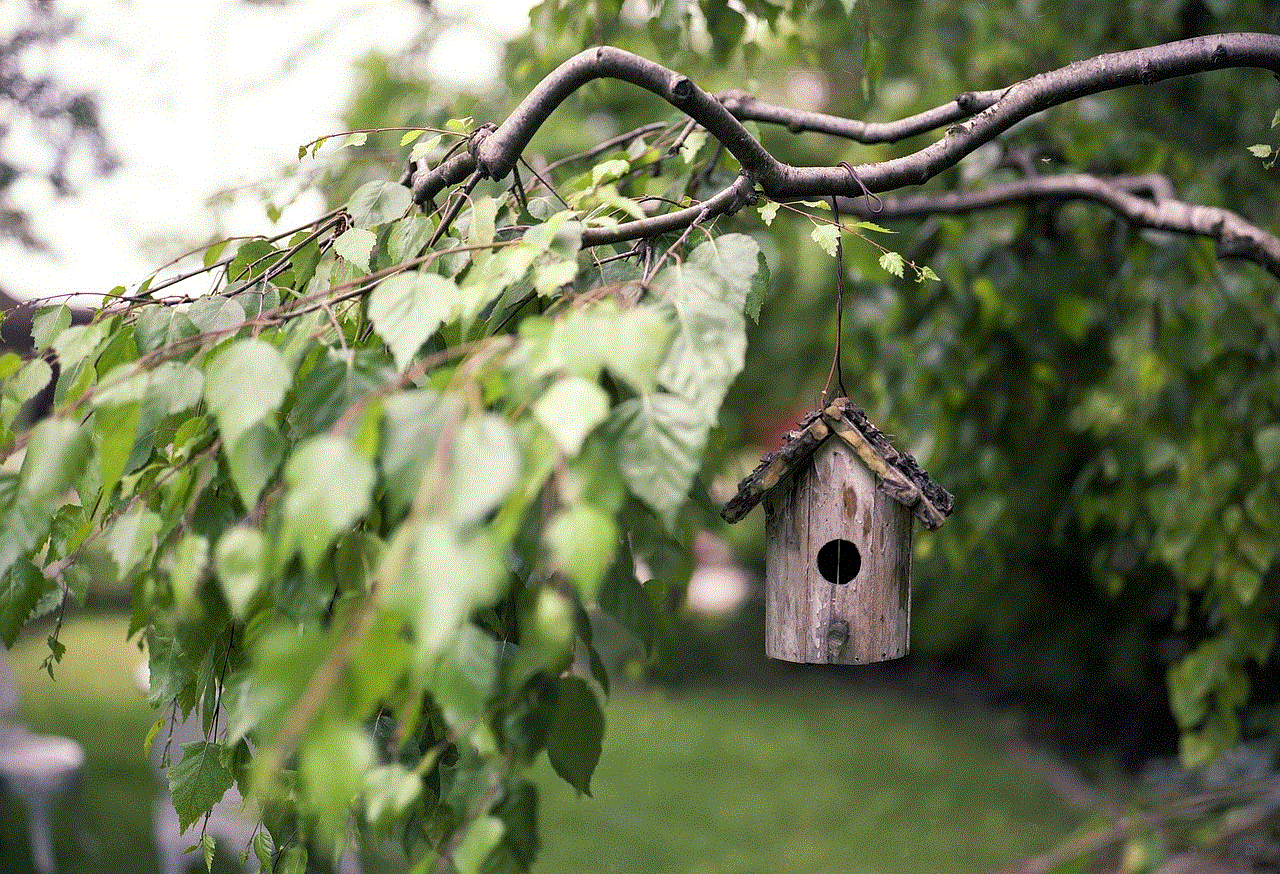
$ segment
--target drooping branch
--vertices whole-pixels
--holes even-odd
[[[1105,178],[1087,174],[1061,174],[993,184],[974,191],[927,193],[883,198],[883,207],[874,217],[878,219],[943,214],[960,214],[1043,200],[1085,200],[1100,204],[1138,227],[1210,238],[1215,242],[1220,256],[1241,258],[1255,262],[1280,278],[1280,238],[1229,210],[1189,203],[1173,198],[1171,185],[1165,177],[1151,175]],[[870,218],[870,212],[860,199],[841,199],[841,209]]]
[[[684,76],[645,58],[611,47],[593,48],[573,57],[545,77],[498,128],[477,130],[466,150],[434,168],[415,169],[406,179],[418,204],[429,204],[440,191],[471,176],[477,170],[497,180],[510,172],[541,125],[571,93],[594,79],[612,78],[638,85],[661,97],[706,129],[741,164],[743,175],[767,197],[780,201],[836,195],[855,196],[863,186],[876,193],[926,182],[1022,120],[1055,105],[1108,90],[1230,67],[1258,67],[1280,75],[1280,35],[1240,33],[1199,37],[1146,48],[1103,55],[1037,75],[997,91],[975,92],[882,129],[859,123],[842,128],[831,116],[788,113],[731,94],[724,103]],[[842,167],[797,167],[779,161],[748,132],[735,113],[809,130],[823,130],[841,135],[899,138],[954,121],[941,139],[904,157],[859,165],[853,174]],[[702,206],[622,224],[592,235],[592,244],[626,240],[684,226],[698,218],[734,211],[744,200],[725,189],[711,214]]]

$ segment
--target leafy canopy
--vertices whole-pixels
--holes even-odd
[[[582,234],[641,217],[655,201],[684,206],[732,181],[737,169],[707,137],[675,120],[559,170],[553,191],[526,175],[520,188],[479,181],[422,213],[386,174],[347,188],[339,209],[280,237],[215,243],[203,256],[217,289],[191,300],[159,276],[116,296],[90,325],[72,325],[66,306],[48,306],[34,320],[35,359],[0,356],[0,443],[15,461],[0,472],[0,633],[9,645],[25,623],[85,594],[92,572],[112,574],[133,589],[132,630],[147,642],[153,704],[201,715],[208,737],[171,752],[170,790],[182,824],[195,824],[232,785],[263,797],[263,830],[251,847],[264,868],[303,871],[309,849],[334,850],[354,823],[364,834],[399,837],[424,870],[525,871],[537,853],[536,793],[525,773],[542,752],[574,790],[587,794],[602,747],[607,676],[588,613],[602,610],[653,651],[671,618],[658,607],[689,578],[691,533],[708,519],[707,482],[751,403],[785,409],[806,386],[815,396],[828,360],[831,259],[839,234],[820,204],[761,204],[753,235],[731,232],[722,218],[638,247],[584,247]],[[1274,302],[1245,277],[1223,278],[1202,248],[1174,249],[1188,272],[1174,272],[1137,233],[1099,254],[1097,218],[1082,216],[1069,246],[1045,247],[1033,220],[934,221],[886,249],[881,224],[845,223],[869,244],[850,249],[850,274],[864,286],[845,323],[866,399],[932,441],[930,467],[961,496],[962,513],[941,534],[921,539],[923,643],[935,649],[1016,634],[1059,612],[1044,607],[1070,589],[1099,601],[1157,587],[1188,616],[1215,617],[1168,671],[1188,761],[1205,761],[1239,736],[1238,710],[1251,696],[1247,668],[1272,658],[1276,624],[1274,575],[1280,448]],[[863,77],[843,99],[868,101],[880,86],[890,45],[852,5],[665,0],[641,36],[653,50],[693,51],[706,39],[714,57],[735,59],[821,36],[799,12],[810,6],[856,54],[832,56]],[[431,165],[468,143],[471,119],[455,119],[392,138],[401,155]],[[534,39],[565,38],[576,3],[544,2]],[[52,384],[53,413],[28,431],[17,430],[21,405]],[[976,77],[1005,72],[1009,58],[975,56]],[[355,131],[338,144],[349,156],[378,134]],[[1059,281],[1082,270],[1099,293]],[[1081,162],[1103,146],[1069,141]],[[1103,269],[1112,258],[1133,266],[1114,278]],[[635,579],[637,555],[656,579]],[[311,161],[323,139],[299,150]]]

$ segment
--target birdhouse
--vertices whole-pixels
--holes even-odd
[[[909,639],[911,540],[913,514],[931,531],[940,526],[953,507],[952,495],[930,480],[911,455],[898,452],[849,400],[842,398],[809,415],[776,451],[765,456],[721,512],[727,522],[737,522],[763,499],[766,516],[766,652],[771,658],[802,663],[860,664],[895,659],[907,654]]]

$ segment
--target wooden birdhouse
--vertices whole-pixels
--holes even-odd
[[[763,499],[766,513],[766,652],[771,658],[804,663],[860,664],[895,659],[907,654],[909,642],[911,539],[912,514],[931,530],[940,526],[953,507],[952,495],[930,480],[911,455],[898,452],[850,401],[840,398],[808,416],[777,451],[766,455],[721,512],[726,521],[737,522]]]

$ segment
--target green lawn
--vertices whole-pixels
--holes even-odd
[[[1050,848],[1075,827],[1075,819],[1041,782],[1006,763],[988,720],[934,705],[816,684],[802,690],[709,690],[676,695],[650,691],[618,692],[608,706],[606,748],[593,782],[594,799],[579,798],[544,765],[540,769],[544,848],[535,872],[715,872],[935,874],[986,869]],[[90,762],[85,789],[86,818],[100,845],[87,851],[78,848],[65,829],[58,839],[64,871],[117,874],[155,870],[150,841],[150,806],[156,787],[140,744],[152,717],[132,678],[141,654],[124,640],[124,618],[88,617],[69,623],[62,636],[69,649],[53,683],[36,671],[46,649],[41,634],[22,640],[11,655],[23,694],[22,716],[33,729],[76,737],[86,746]],[[29,863],[18,807],[8,798],[0,803],[0,874],[25,871]]]

